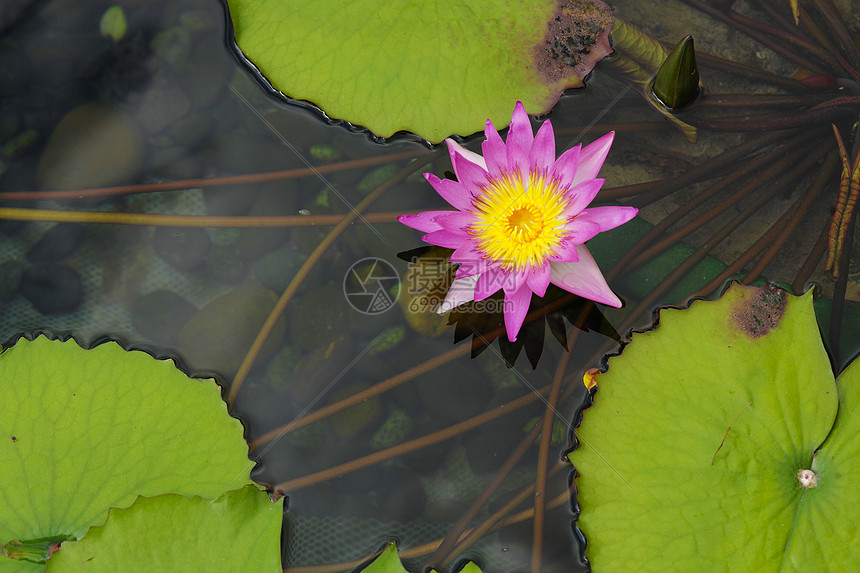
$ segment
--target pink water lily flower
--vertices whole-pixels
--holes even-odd
[[[550,282],[576,295],[619,308],[622,303],[611,289],[584,243],[599,233],[616,227],[632,219],[638,212],[637,208],[610,206],[587,208],[602,186],[604,179],[596,178],[612,144],[614,133],[608,133],[585,147],[577,146],[566,151],[556,159],[554,134],[550,120],[545,121],[534,136],[523,104],[517,101],[506,140],[502,140],[491,121],[487,121],[482,156],[466,149],[450,139],[446,140],[457,181],[441,179],[430,173],[423,174],[430,184],[456,211],[430,211],[398,217],[401,223],[426,233],[422,240],[435,245],[455,249],[449,261],[459,264],[454,281],[438,311],[444,312],[466,302],[482,300],[500,290],[504,290],[504,320],[508,338],[514,342],[527,314],[532,294],[543,297]]]

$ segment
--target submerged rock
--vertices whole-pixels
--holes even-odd
[[[376,344],[367,352],[371,356],[376,355],[392,349],[398,346],[403,340],[406,333],[404,325],[397,325],[390,328],[376,341]]]
[[[79,245],[84,235],[84,226],[78,223],[59,223],[52,227],[27,251],[26,258],[32,262],[57,262],[71,254]]]
[[[210,249],[211,241],[205,230],[197,228],[158,227],[155,232],[153,240],[153,246],[156,253],[173,267],[182,270],[193,270],[203,264]]]
[[[155,35],[150,43],[152,53],[178,71],[185,64],[189,57],[191,49],[191,36],[187,30],[181,26],[175,26],[175,27],[165,30]]]
[[[191,108],[189,97],[183,90],[176,85],[176,80],[172,74],[165,72],[155,74],[144,90],[131,99],[134,106],[134,114],[147,134],[156,134],[173,125],[187,114]]]
[[[182,327],[195,313],[197,309],[193,304],[181,296],[171,291],[157,290],[142,296],[131,303],[130,308],[132,324],[140,333],[155,344],[174,345],[179,331]]]
[[[245,286],[236,289],[211,301],[203,307],[187,322],[178,334],[178,350],[193,371],[214,372],[230,377],[236,373],[250,347],[275,305],[277,298],[270,290],[257,286]],[[285,328],[283,321],[278,321],[259,354],[258,361],[266,360],[281,344]]]
[[[206,267],[212,277],[217,280],[225,283],[232,284],[240,282],[247,275],[248,265],[246,260],[235,246],[214,246],[206,257]]]
[[[271,359],[266,369],[266,378],[270,386],[275,390],[279,390],[287,386],[294,371],[301,358],[301,352],[296,346],[288,345],[280,349]]]
[[[52,133],[39,162],[36,173],[36,181],[39,189],[78,189],[107,186],[131,180],[136,175],[142,164],[144,149],[144,142],[136,122],[129,116],[113,107],[98,103],[86,103],[72,110],[63,117]]]
[[[329,425],[338,436],[344,439],[353,439],[361,436],[376,427],[382,419],[383,411],[381,400],[378,396],[374,396],[329,416]],[[332,402],[347,398],[361,391],[365,390],[368,386],[362,383],[354,383],[335,393],[332,397]]]
[[[75,269],[62,264],[41,263],[28,266],[24,271],[21,283],[21,292],[41,314],[58,314],[74,311],[83,301],[84,293],[83,282],[79,274]]]
[[[291,329],[293,340],[305,350],[309,351],[324,345],[346,329],[347,303],[341,287],[329,284],[296,299],[290,314]]]
[[[24,265],[16,260],[9,260],[0,264],[0,301],[6,301],[11,300],[17,296],[23,276],[24,269]]]
[[[394,164],[389,164],[373,169],[362,178],[357,185],[357,190],[365,196],[396,174],[398,170],[398,166]]]
[[[291,373],[281,372],[280,375],[286,377],[281,383],[286,386],[291,397],[297,404],[307,404],[314,400],[325,388],[334,379],[340,375],[344,367],[354,356],[350,339],[345,333],[340,333],[331,340],[315,348],[308,354],[298,359],[297,363]]]
[[[297,197],[297,187],[290,182],[265,183],[250,209],[249,215],[258,216],[292,215],[296,213]],[[271,227],[267,228],[241,228],[237,245],[243,255],[250,259],[257,259],[261,256],[284,244],[290,235],[290,227]]]
[[[294,245],[290,243],[268,253],[259,259],[253,268],[256,277],[262,285],[276,292],[282,292],[289,284],[307,257]],[[314,266],[304,284],[317,282],[321,273],[321,266]]]
[[[370,443],[371,447],[376,450],[380,450],[392,447],[404,441],[413,429],[413,420],[404,410],[398,409],[392,411],[372,437]]]

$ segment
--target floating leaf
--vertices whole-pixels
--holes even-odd
[[[104,524],[109,507],[129,507],[137,497],[171,493],[215,499],[225,491],[250,484],[250,467],[241,423],[228,415],[218,387],[212,380],[190,380],[169,361],[160,361],[143,352],[128,352],[112,341],[84,351],[74,341],[60,342],[40,337],[31,342],[23,339],[0,354],[0,461],[0,547],[14,541],[22,544],[59,541],[69,538],[80,538],[90,526]],[[26,571],[0,556],[0,571]]]
[[[855,363],[842,374],[836,384],[816,326],[811,292],[797,298],[769,285],[758,289],[733,285],[718,301],[695,301],[688,310],[662,310],[657,328],[636,335],[620,356],[610,359],[608,372],[597,375],[599,390],[577,433],[581,445],[570,457],[576,467],[578,498],[582,511],[579,525],[588,538],[587,555],[595,567],[608,570],[742,570],[746,571],[817,570],[825,563],[832,570],[853,570],[859,557],[854,522],[860,508],[860,485],[854,477],[860,469],[860,412],[860,367]],[[807,490],[799,480],[799,470],[810,470],[817,475],[818,486]]]
[[[390,543],[377,558],[369,564],[366,568],[361,571],[364,573],[408,573],[401,563],[395,543]],[[474,563],[470,561],[463,566],[458,573],[482,573],[481,569]],[[435,573],[435,568],[430,570]]]
[[[378,136],[387,137],[401,130],[411,131],[435,143],[452,134],[467,135],[482,129],[488,117],[497,125],[507,125],[514,102],[520,100],[532,115],[548,112],[566,88],[583,86],[583,78],[599,60],[612,51],[607,38],[612,19],[611,9],[599,0],[531,0],[505,3],[492,0],[447,0],[440,2],[415,2],[404,0],[381,2],[342,2],[338,0],[228,0],[238,46],[275,88],[292,98],[309,100],[321,107],[329,116],[367,127]]]
[[[644,88],[649,84],[669,54],[663,47],[661,43],[634,25],[621,18],[616,18],[612,30],[611,37],[617,51],[607,61],[624,73],[630,80]]]
[[[41,573],[45,571],[45,564],[30,561],[14,559],[10,559],[0,556],[0,573]]]
[[[104,526],[91,529],[82,540],[64,543],[61,548],[47,563],[47,573],[84,570],[93,572],[140,571],[229,571],[280,572],[280,533],[282,518],[282,499],[273,504],[266,493],[252,485],[227,493],[213,501],[195,497],[189,498],[176,495],[167,495],[138,499],[129,509],[111,510]]]
[[[364,569],[362,573],[408,573],[406,569],[403,567],[398,554],[395,543],[390,543],[377,558]]]

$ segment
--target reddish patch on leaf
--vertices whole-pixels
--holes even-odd
[[[739,301],[733,315],[738,327],[751,338],[758,338],[767,334],[773,329],[777,327],[784,313],[787,299],[787,292],[772,284],[768,283],[755,291],[750,296]]]
[[[560,0],[547,25],[547,31],[543,41],[535,47],[534,54],[535,66],[546,83],[552,83],[575,75],[580,81],[575,85],[582,85],[582,80],[600,59],[612,52],[608,38],[613,19],[612,8],[600,0]]]

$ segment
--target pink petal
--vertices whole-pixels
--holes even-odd
[[[482,144],[482,149],[488,172],[492,178],[497,179],[502,178],[502,172],[508,170],[507,161],[507,151],[505,145],[496,129],[491,121],[487,120],[485,128],[485,135],[486,139]]]
[[[583,220],[578,216],[566,223],[564,228],[566,232],[565,241],[571,243],[578,245],[586,242],[598,234],[602,230],[598,224],[587,220]]]
[[[553,164],[555,160],[555,142],[553,129],[550,121],[546,120],[539,129],[535,137],[530,151],[529,160],[532,169],[537,169],[546,173]]]
[[[583,210],[577,217],[578,220],[583,220],[595,223],[600,227],[600,232],[607,231],[627,222],[636,216],[639,210],[633,207],[606,206],[602,207],[596,207]]]
[[[476,248],[475,243],[471,241],[455,250],[449,259],[451,263],[458,264],[458,267],[455,273],[455,278],[461,278],[469,276],[482,274],[498,267],[498,263],[485,258],[483,254]]]
[[[605,160],[614,139],[614,132],[610,132],[583,148],[580,154],[578,167],[573,180],[574,185],[580,182],[596,177],[600,170]]]
[[[454,273],[454,279],[461,279],[466,277],[477,276],[483,273],[483,270],[480,263],[474,261],[470,261],[466,263],[456,263],[460,265]]]
[[[517,336],[520,329],[528,312],[531,299],[532,291],[524,284],[520,289],[505,294],[505,303],[504,320],[508,339],[512,342],[516,341]]]
[[[428,243],[447,248],[457,249],[467,243],[471,238],[467,235],[443,229],[431,232],[423,236],[422,240]]]
[[[491,268],[479,275],[474,290],[474,300],[479,301],[483,300],[497,292],[502,288],[502,282],[498,270]]]
[[[459,183],[474,195],[479,192],[479,188],[487,185],[487,173],[484,167],[475,164],[458,154],[452,154],[452,164]]]
[[[551,282],[564,289],[579,296],[614,307],[621,307],[622,303],[609,287],[599,268],[585,245],[577,245],[577,251],[580,258],[579,262],[551,263],[552,269]]]
[[[600,190],[605,180],[603,179],[590,179],[576,185],[568,190],[565,195],[568,199],[568,203],[563,212],[564,215],[569,217],[576,216],[588,206]]]
[[[553,254],[548,257],[549,260],[553,262],[575,262],[579,261],[579,257],[577,249],[578,244],[572,241],[565,240],[553,249]]]
[[[460,263],[455,273],[455,279],[458,279],[470,276],[477,276],[486,272],[489,264],[479,261],[472,261],[467,261],[469,262]]]
[[[436,221],[436,217],[449,214],[455,212],[449,211],[426,211],[418,214],[402,215],[398,216],[397,220],[402,224],[426,233],[441,230],[442,226]]]
[[[443,302],[436,310],[437,313],[441,314],[450,310],[462,304],[470,302],[474,299],[475,284],[478,277],[476,275],[459,279],[455,279],[449,289]]]
[[[469,189],[458,182],[448,179],[441,179],[431,173],[425,173],[424,177],[444,200],[457,209],[463,211],[471,208],[473,196]]]
[[[439,224],[444,229],[461,234],[468,233],[468,227],[474,223],[476,218],[474,214],[468,212],[452,211],[447,211],[440,214],[435,217],[435,222]]]
[[[455,156],[457,155],[478,166],[485,170],[486,170],[486,164],[483,157],[481,155],[467,149],[462,146],[452,139],[449,138],[445,140],[449,150],[449,154],[453,165]]]
[[[449,260],[453,263],[463,263],[481,260],[483,256],[476,246],[474,241],[469,241],[452,253]],[[475,275],[479,273],[471,273]]]
[[[527,274],[527,282],[528,288],[534,292],[539,297],[545,296],[547,288],[549,284],[551,276],[551,269],[550,264],[546,263],[543,266],[534,268]]]
[[[508,293],[514,292],[520,289],[527,281],[528,271],[523,270],[519,271],[513,270],[507,271],[501,270],[502,275],[500,280],[502,288]]]
[[[531,124],[527,115],[521,102],[517,102],[513,113],[509,131],[506,139],[507,155],[507,161],[509,170],[518,170],[521,175],[527,174],[530,170],[529,155],[534,138]]]
[[[573,187],[573,183],[578,167],[581,150],[581,144],[574,147],[563,152],[555,161],[549,169],[549,175],[559,181],[561,186],[569,188]]]
[[[474,241],[470,241],[453,252],[449,260],[453,263],[459,263],[463,265],[474,264],[481,262],[483,262],[483,254],[478,250]],[[478,274],[477,270],[476,272],[470,274]]]

